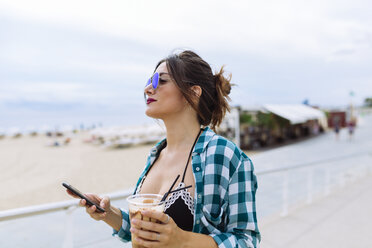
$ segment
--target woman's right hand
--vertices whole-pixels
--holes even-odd
[[[86,212],[94,219],[98,221],[101,220],[105,220],[107,213],[110,209],[111,206],[109,197],[103,197],[103,198],[95,194],[88,193],[84,194],[84,195],[92,201],[99,204],[99,206],[105,210],[103,213],[95,211],[97,210],[96,206],[92,205],[92,206],[87,205],[87,203],[85,199],[81,199],[80,202],[79,201],[79,206],[84,207],[86,208]],[[67,193],[73,197],[76,198],[80,199],[80,198],[71,192],[72,191],[67,190]]]
[[[88,193],[89,194],[85,194],[88,198],[97,203],[99,203],[99,206],[105,210],[105,212],[99,212],[95,211],[97,210],[96,206],[92,205],[93,206],[88,206],[85,199],[81,199],[79,203],[79,205],[86,208],[86,211],[91,217],[92,218],[98,221],[101,220],[105,220],[105,219],[107,215],[108,211],[110,211],[110,206],[111,206],[109,197],[103,197],[103,198],[97,195]]]

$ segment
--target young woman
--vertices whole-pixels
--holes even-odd
[[[182,190],[170,195],[167,199],[164,213],[143,210],[142,215],[158,220],[160,223],[138,220],[129,221],[128,211],[111,206],[109,198],[90,194],[88,196],[100,203],[101,207],[105,209],[106,213],[96,213],[96,206],[88,207],[84,199],[80,201],[92,218],[104,221],[114,228],[114,233],[124,241],[130,241],[132,233],[138,235],[137,243],[145,247],[258,247],[260,236],[257,224],[255,198],[257,183],[251,160],[232,142],[212,132],[220,124],[229,106],[227,100],[231,88],[230,79],[225,78],[223,68],[214,75],[209,64],[192,51],[184,51],[178,54],[173,54],[158,63],[144,90],[147,107],[146,115],[163,121],[166,128],[166,138],[153,148],[148,158],[146,167],[138,181],[135,193],[146,193],[165,194],[177,175],[181,175],[176,185],[180,188],[192,184],[191,188]]]

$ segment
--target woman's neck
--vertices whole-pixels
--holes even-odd
[[[189,148],[194,142],[200,130],[200,125],[197,118],[190,118],[190,116],[179,116],[176,118],[169,118],[163,121],[166,127],[167,151],[172,152],[181,149]]]

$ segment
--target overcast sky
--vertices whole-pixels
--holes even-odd
[[[224,64],[236,85],[231,96],[234,105],[256,105],[268,103],[301,103],[307,98],[311,104],[325,107],[346,105],[351,102],[362,105],[363,99],[372,95],[372,2],[367,0],[339,1],[324,0],[306,1],[158,1],[126,1],[122,0],[90,1],[71,0],[53,1],[0,0],[0,126],[16,125],[20,117],[31,124],[58,122],[81,122],[98,121],[123,124],[127,121],[144,122],[143,87],[158,61],[176,49],[188,48],[197,52],[217,70]]]

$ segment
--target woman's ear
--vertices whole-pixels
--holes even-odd
[[[202,93],[202,90],[200,86],[196,85],[195,85],[191,87],[191,89],[194,93],[196,97],[197,96],[199,99]]]

